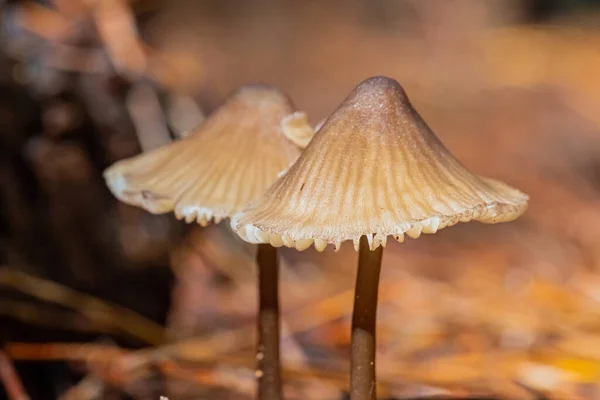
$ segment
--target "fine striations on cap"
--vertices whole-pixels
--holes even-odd
[[[284,135],[282,121],[295,110],[289,99],[277,89],[264,85],[248,85],[238,90],[200,126],[186,138],[151,152],[118,162],[106,170],[104,175],[109,188],[117,198],[126,203],[141,207],[153,213],[166,213],[174,210],[177,217],[188,222],[196,221],[203,226],[213,220],[217,222],[238,212],[248,201],[258,198],[277,178],[279,173],[287,168],[296,160],[300,153],[299,148]]]
[[[457,223],[475,220],[486,223],[494,223],[514,220],[524,212],[527,206],[528,196],[501,182],[472,174],[455,159],[412,107],[404,91],[396,81],[383,77],[375,77],[362,82],[326,121],[316,134],[304,152],[287,173],[274,183],[265,194],[232,219],[231,226],[245,240],[252,243],[270,243],[275,246],[284,245],[302,250],[313,245],[321,251],[330,243],[337,250],[343,241],[352,241],[356,249],[361,236],[366,235],[372,250],[386,244],[389,235],[402,243],[405,234],[416,239],[422,233],[434,233],[438,230]]]

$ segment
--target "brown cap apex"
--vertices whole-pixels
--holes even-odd
[[[356,140],[370,140],[375,137],[387,136],[396,138],[407,135],[424,134],[428,136],[429,129],[420,129],[416,126],[423,122],[414,110],[402,86],[393,79],[381,76],[367,79],[359,84],[346,98],[324,123],[320,130],[334,136],[344,134],[353,134]]]
[[[406,97],[405,92],[402,86],[395,80],[391,78],[383,76],[376,76],[367,79],[363,81],[355,88],[354,93],[358,94],[366,92],[369,93],[375,91],[380,91],[383,93],[394,93]]]
[[[405,108],[410,106],[410,102],[402,86],[395,79],[381,76],[366,79],[362,82],[350,93],[342,104],[341,108],[350,105],[359,106],[363,108],[371,108],[375,109],[382,108],[386,108],[391,109],[397,107]]]

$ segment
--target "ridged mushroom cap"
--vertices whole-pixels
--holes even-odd
[[[237,91],[201,125],[186,138],[148,153],[117,162],[106,170],[104,176],[111,191],[119,200],[145,209],[156,214],[174,211],[178,218],[191,222],[195,220],[203,226],[212,220],[218,222],[241,210],[248,201],[256,199],[277,179],[278,175],[292,164],[300,154],[300,150],[287,136],[293,136],[297,125],[301,130],[305,128],[302,124],[296,124],[287,130],[282,120],[294,122],[294,117],[289,117],[295,110],[290,100],[277,89],[266,85],[247,85]],[[304,129],[301,136],[307,136]]]
[[[245,240],[252,243],[270,243],[275,246],[284,245],[302,250],[313,244],[320,252],[330,243],[337,250],[344,241],[353,241],[356,250],[361,236],[366,235],[372,250],[386,243],[389,234],[399,241],[404,241],[404,233],[416,239],[421,233],[433,233],[445,227],[472,220],[488,223],[511,221],[520,216],[527,207],[528,196],[497,180],[478,176],[468,171],[446,148],[414,109],[401,86],[391,78],[375,77],[362,82],[324,123],[303,153],[286,174],[276,181],[261,197],[232,219],[231,226]]]

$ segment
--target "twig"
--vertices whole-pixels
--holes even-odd
[[[8,355],[17,360],[56,361],[84,362],[94,376],[100,377],[103,381],[115,385],[121,385],[147,376],[151,371],[147,368],[148,364],[143,364],[137,360],[136,354],[111,345],[96,344],[62,343],[39,344],[35,343],[21,343],[15,342],[6,344],[5,350]]]
[[[127,351],[123,350],[111,345],[99,344],[56,343],[45,344],[12,342],[7,344],[5,348],[6,353],[14,359],[21,360],[54,361],[60,360],[65,361],[83,361],[103,363],[108,359],[114,359],[127,354]]]
[[[120,0],[105,0],[96,3],[93,12],[94,19],[101,39],[104,43],[106,47],[115,69],[126,77],[135,78],[143,75],[146,70],[147,65],[147,61],[137,28],[132,10],[127,2]]]
[[[41,307],[37,304],[33,304],[26,302],[7,299],[3,299],[0,305],[0,316],[4,316],[10,318],[15,319],[27,324],[53,328],[58,328],[68,330],[88,332],[107,333],[115,333],[113,324],[105,325],[100,321],[93,321],[83,316],[75,314],[71,311],[66,311],[54,309],[51,310],[46,307]]]
[[[9,400],[29,400],[30,398],[26,392],[14,367],[11,361],[4,352],[0,350],[0,377],[7,393]]]
[[[157,345],[163,343],[165,339],[165,331],[161,326],[132,311],[118,305],[105,302],[97,298],[74,290],[62,285],[28,275],[22,272],[6,268],[0,268],[0,284],[37,298],[73,309],[104,326],[114,325],[118,329],[152,345]]]
[[[172,140],[167,127],[167,123],[157,95],[153,88],[148,83],[140,83],[132,87],[127,98],[127,107],[135,126],[140,146],[144,152],[152,150],[170,143]]]
[[[16,24],[25,29],[48,41],[60,41],[69,37],[73,31],[73,27],[68,19],[64,16],[50,8],[31,1],[27,1],[15,6],[14,11]]]
[[[200,107],[191,96],[180,94],[173,94],[168,98],[167,111],[167,117],[169,125],[178,138],[183,138],[188,136],[196,126],[203,122],[204,118],[204,113]]]

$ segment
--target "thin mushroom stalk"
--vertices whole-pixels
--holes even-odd
[[[259,308],[257,321],[258,329],[258,341],[256,357],[257,363],[256,375],[258,380],[258,400],[277,400],[282,399],[282,386],[280,372],[280,328],[279,305],[279,267],[277,249],[268,244],[259,244],[257,254],[259,297]]]
[[[351,373],[350,386],[351,400],[374,400],[376,396],[376,322],[379,282],[383,247],[379,247],[373,251],[370,250],[367,239],[364,235],[360,240],[358,271],[356,280],[354,304],[352,319],[351,346]]]

